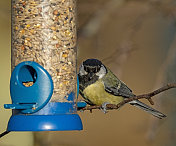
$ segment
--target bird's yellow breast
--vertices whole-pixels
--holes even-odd
[[[93,84],[90,85],[85,88],[83,92],[84,96],[90,100],[93,104],[97,105],[101,105],[106,102],[112,104],[117,104],[121,102],[122,100],[123,102],[123,97],[119,96],[115,96],[105,91],[103,82],[100,80],[97,81]]]

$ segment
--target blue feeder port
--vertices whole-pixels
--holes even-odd
[[[3,106],[7,109],[13,109],[12,115],[8,123],[7,131],[53,131],[76,130],[82,130],[82,123],[80,117],[76,113],[76,107],[75,109],[76,104],[74,101],[75,97],[75,93],[70,93],[67,98],[69,102],[49,102],[51,98],[53,91],[53,84],[52,79],[49,73],[41,66],[35,62],[30,61],[26,61],[21,63],[17,65],[12,73],[11,78],[10,85],[10,89],[12,104],[6,104]],[[24,83],[28,83],[30,82],[34,83],[28,87],[24,86]]]

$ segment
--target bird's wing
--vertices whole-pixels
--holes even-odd
[[[126,98],[135,96],[132,92],[132,90],[130,89],[121,81],[108,69],[108,73],[106,74],[104,78],[102,78],[104,85],[106,93],[107,92],[113,95],[118,96],[122,96]]]

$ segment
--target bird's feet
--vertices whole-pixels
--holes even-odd
[[[111,104],[107,102],[105,102],[101,105],[101,109],[105,115],[108,111],[107,110],[107,104]]]

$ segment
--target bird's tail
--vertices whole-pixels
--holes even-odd
[[[141,109],[142,109],[147,112],[160,119],[164,118],[165,117],[167,116],[162,113],[158,111],[147,105],[143,103],[138,100],[134,100],[134,101],[129,102],[130,104],[135,106]]]

